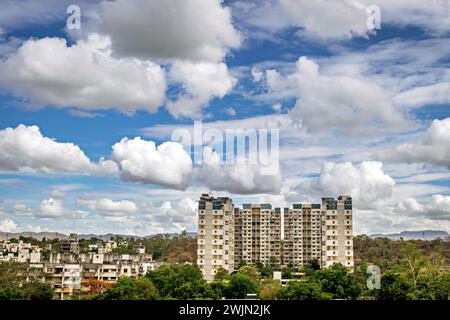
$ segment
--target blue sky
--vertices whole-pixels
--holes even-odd
[[[237,1],[202,0],[30,1],[3,0],[0,9],[0,231],[51,231],[89,233],[130,233],[142,235],[196,229],[196,201],[202,192],[232,196],[237,205],[249,202],[269,202],[277,206],[287,206],[299,201],[316,202],[323,196],[353,195],[355,205],[355,229],[357,233],[383,233],[407,230],[438,229],[450,231],[450,7],[446,1],[307,1],[297,0]],[[217,149],[210,150],[202,164],[193,163],[190,147],[169,141],[175,129],[192,130],[194,120],[202,120],[205,129],[277,129],[280,133],[279,171],[272,175],[263,175],[258,164],[225,164],[217,162]],[[81,9],[81,30],[68,30],[66,9],[74,3]],[[367,22],[373,18],[365,9],[374,3],[380,10],[381,29],[370,29]]]

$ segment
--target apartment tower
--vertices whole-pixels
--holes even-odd
[[[341,196],[336,199],[330,198],[322,198],[322,255],[322,267],[329,267],[334,263],[338,262],[347,267],[353,269],[354,264],[353,255],[353,235],[352,212],[352,198],[349,196]]]
[[[234,206],[231,198],[225,197],[214,198],[204,193],[200,198],[198,215],[197,264],[200,268],[203,274],[204,279],[208,281],[212,281],[218,269],[222,268],[230,272],[234,271]]]
[[[284,208],[283,215],[280,208],[274,208],[269,204],[244,204],[242,208],[235,208],[231,199],[227,197],[214,198],[204,193],[199,202],[198,237],[197,263],[201,269],[204,277],[208,281],[212,281],[218,269],[223,268],[231,272],[238,268],[241,263],[299,267],[312,260],[317,260],[322,267],[328,267],[337,262],[353,270],[352,198],[348,196],[341,196],[336,199],[327,197],[322,199],[321,203],[299,203],[293,204],[292,208]],[[282,228],[285,234],[282,238]]]
[[[317,259],[320,263],[322,250],[322,213],[320,204],[293,204],[293,208],[285,208],[284,213],[284,230],[283,253],[283,261],[282,265],[296,267],[300,266],[312,260]]]
[[[259,262],[265,265],[281,265],[281,212],[280,208],[274,208],[269,204],[244,204],[242,209],[235,207],[234,216],[235,255],[234,263],[237,268],[241,263],[250,264],[255,264]]]

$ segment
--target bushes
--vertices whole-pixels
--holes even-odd
[[[291,281],[288,285],[283,295],[283,299],[292,300],[322,300],[331,299],[332,295],[328,293],[323,292],[321,284],[317,282],[313,281],[309,279],[299,280]]]
[[[48,284],[36,282],[31,283],[27,283],[21,287],[12,285],[12,286],[0,288],[0,300],[49,300],[53,299],[54,291],[52,287]]]
[[[139,278],[135,279],[127,277],[123,277],[118,280],[115,286],[96,296],[95,298],[101,300],[154,300],[159,298],[157,290],[154,284],[148,279],[144,277]]]

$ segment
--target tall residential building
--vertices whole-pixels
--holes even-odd
[[[244,204],[242,209],[236,208],[234,214],[234,234],[235,236],[234,263],[236,267],[241,263],[250,264],[254,264],[259,262],[265,265],[281,265],[281,212],[280,208],[273,209],[270,204]]]
[[[298,203],[294,204],[292,208],[284,208],[284,215],[279,208],[274,208],[269,204],[244,204],[242,209],[235,208],[230,198],[215,198],[204,193],[199,201],[198,258],[198,263],[206,280],[211,281],[217,270],[221,267],[232,273],[241,263],[299,267],[312,260],[317,260],[323,268],[338,262],[349,268],[353,268],[352,198],[348,196],[341,196],[336,199],[332,198],[322,198],[322,202],[314,204]],[[283,226],[284,234],[283,239],[281,231]]]
[[[199,201],[198,232],[198,236],[197,263],[200,267],[202,271],[204,279],[208,281],[212,281],[218,269],[222,268],[230,272],[234,271],[234,206],[232,200],[227,197],[222,197],[216,198],[212,197],[207,194],[203,194]]]
[[[353,268],[354,264],[353,259],[352,207],[352,198],[348,196],[341,196],[337,199],[331,198],[322,198],[322,203],[318,204],[294,204],[292,209],[285,208],[284,217],[283,265],[297,267],[317,258],[322,267],[330,267],[334,262],[339,262],[346,267]]]
[[[323,225],[322,238],[322,266],[327,267],[331,266],[334,262],[339,262],[346,267],[353,268],[354,264],[353,255],[353,235],[352,212],[352,198],[349,196],[340,196],[337,200],[330,198],[322,198],[322,221]]]
[[[284,230],[283,253],[283,266],[300,266],[314,259],[321,260],[322,242],[322,213],[320,204],[303,204],[299,203],[293,205],[293,208],[285,208],[284,213]]]

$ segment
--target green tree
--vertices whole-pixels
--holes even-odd
[[[248,293],[254,293],[259,294],[259,288],[257,282],[253,280],[250,276],[238,272],[230,277],[229,285],[225,289],[225,294],[226,298],[239,299],[245,298]]]
[[[320,269],[320,263],[317,258],[312,260],[307,262],[303,268],[304,271],[307,276],[314,274],[314,272]]]
[[[288,268],[284,268],[281,270],[282,274],[282,278],[285,279],[292,279],[296,277],[294,274],[294,273],[298,273],[298,270],[296,268],[290,267],[286,267]]]
[[[32,300],[52,300],[54,296],[54,291],[53,287],[49,284],[48,283],[36,282],[31,282],[29,283],[25,283],[22,288],[22,289],[25,299]]]
[[[283,289],[280,284],[279,281],[275,280],[265,280],[261,286],[260,292],[259,294],[259,298],[263,300],[277,300],[282,298],[283,293]]]
[[[0,288],[0,300],[21,300],[25,299],[25,297],[22,291],[17,287],[8,287],[4,288]]]
[[[411,289],[410,283],[399,274],[391,271],[386,271],[381,277],[381,288],[375,291],[375,295],[378,300],[404,300],[408,299],[408,295]]]
[[[247,265],[242,267],[236,272],[245,275],[252,279],[255,283],[259,283],[260,281],[260,275],[258,271],[254,266],[249,266]]]
[[[158,298],[157,290],[153,283],[147,278],[143,277],[135,279],[128,277],[123,277],[119,279],[114,287],[107,290],[103,293],[99,294],[96,298],[102,300],[154,300]]]
[[[359,284],[357,280],[353,274],[349,273],[347,269],[343,265],[339,263],[335,263],[330,267],[321,269],[317,271],[311,276],[312,280],[316,282],[321,284],[322,291],[328,293],[332,295],[334,299],[354,299],[358,297],[362,292],[360,282]]]
[[[216,273],[214,277],[214,282],[219,282],[223,280],[225,280],[229,278],[229,272],[223,268],[219,268]]]
[[[217,298],[217,294],[213,291],[209,285],[204,279],[200,270],[197,266],[193,266],[186,264],[165,265],[153,271],[148,272],[146,276],[152,283],[154,283],[161,297],[169,299],[171,298],[182,299],[198,299],[203,298],[207,299],[212,298]]]
[[[322,291],[322,287],[320,283],[307,278],[303,280],[290,281],[284,293],[283,298],[291,300],[322,300],[331,299],[334,295]]]
[[[417,286],[417,281],[419,277],[420,273],[426,264],[426,259],[422,256],[420,251],[417,247],[412,244],[408,243],[402,248],[401,253],[404,258],[406,265],[407,274],[412,281],[413,289],[416,290]]]

